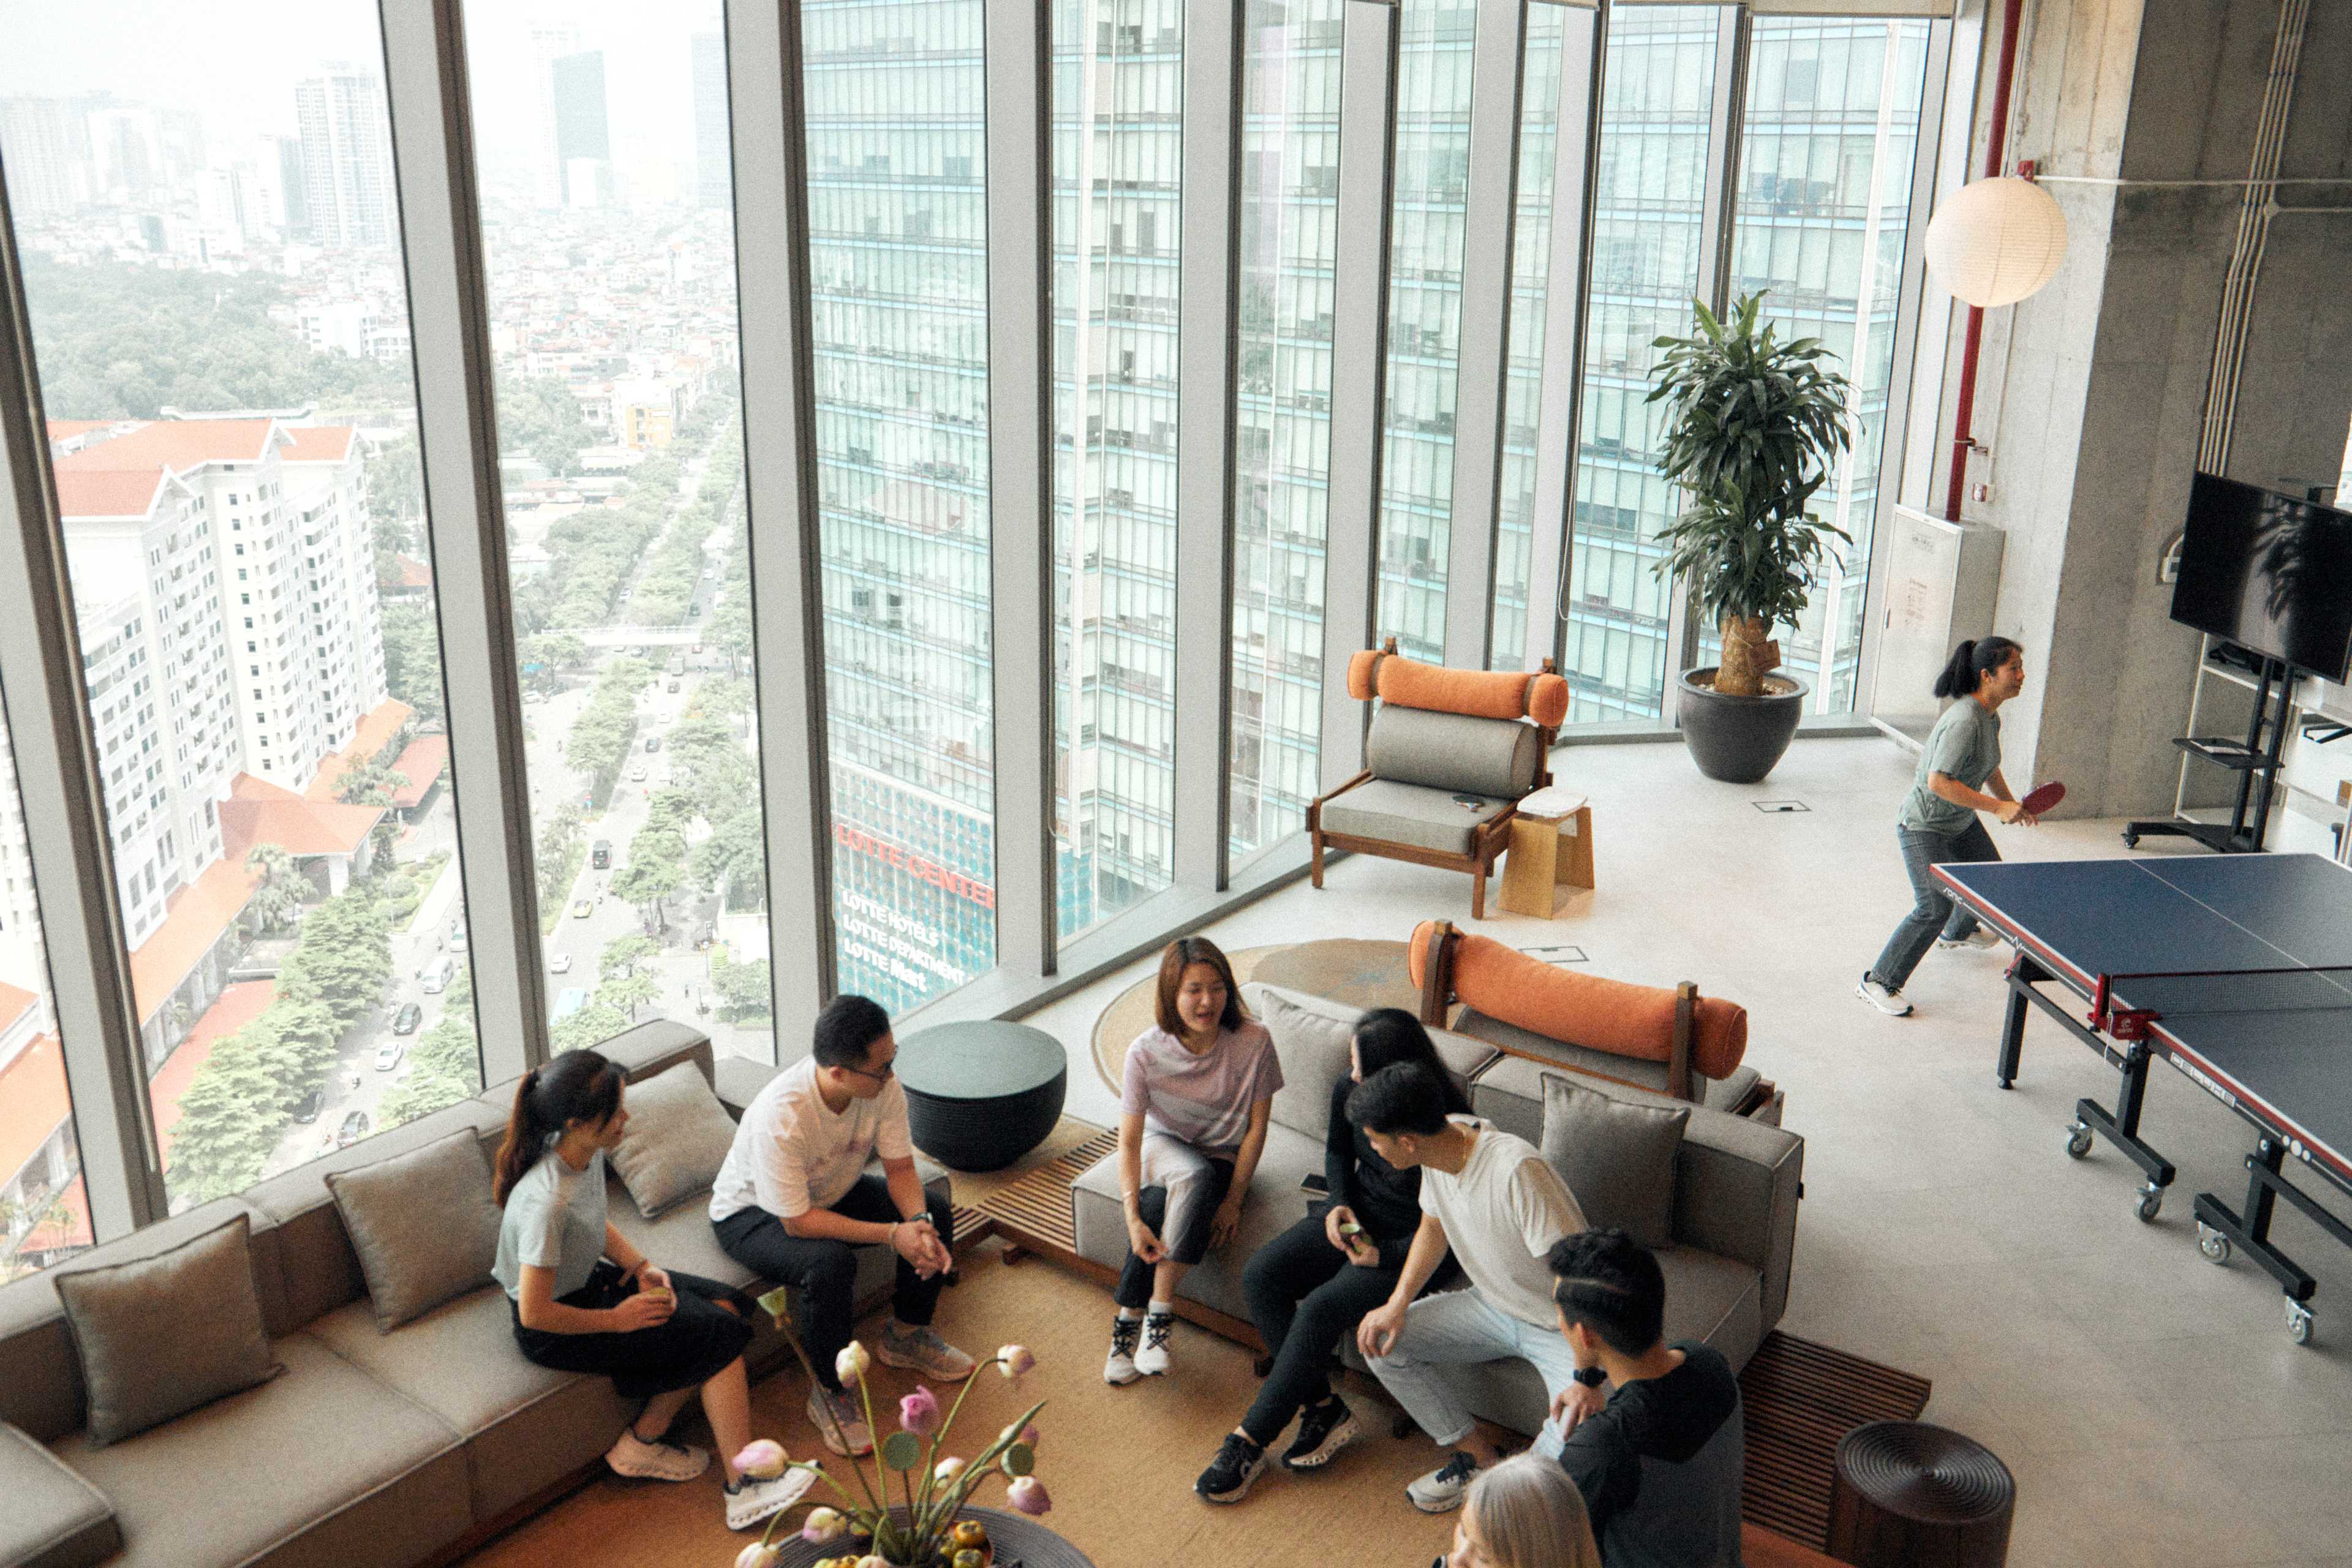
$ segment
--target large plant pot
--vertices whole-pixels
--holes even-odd
[[[1677,696],[1678,721],[1691,754],[1704,776],[1722,783],[1752,784],[1766,779],[1794,737],[1811,689],[1804,681],[1784,675],[1768,676],[1768,684],[1793,688],[1756,697],[1727,696],[1713,689],[1714,667],[1691,670],[1681,676]]]

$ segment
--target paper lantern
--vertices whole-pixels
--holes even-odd
[[[2036,292],[2052,279],[2063,260],[2066,237],[2066,219],[2055,200],[2036,183],[2018,177],[1991,177],[1970,183],[1941,205],[1932,216],[1926,232],[1926,262],[1936,280],[1957,299],[1983,309],[2012,304]]]

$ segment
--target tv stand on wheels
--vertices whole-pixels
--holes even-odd
[[[2183,837],[2221,853],[2252,853],[2263,851],[2288,731],[2291,727],[2295,670],[2282,660],[2233,648],[2239,658],[2256,666],[2255,701],[2243,742],[2223,737],[2179,737],[2173,743],[2187,753],[2239,774],[2233,808],[2227,824],[2206,823],[2178,816],[2169,819],[2129,821],[2121,832],[2126,847],[2135,847],[2142,837]]]

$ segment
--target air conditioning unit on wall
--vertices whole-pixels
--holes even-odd
[[[1914,751],[1920,747],[1945,706],[1933,693],[1934,683],[1959,639],[1990,634],[1999,587],[2005,536],[2000,529],[1987,524],[1953,523],[1898,503],[1892,509],[1891,535],[1885,550],[1882,625],[1875,641],[1877,666],[1870,719],[1882,731]]]

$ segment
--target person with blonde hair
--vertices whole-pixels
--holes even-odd
[[[1580,1491],[1561,1468],[1532,1453],[1522,1453],[1479,1472],[1469,1487],[1451,1549],[1433,1568],[1603,1568],[1589,1522]]]

